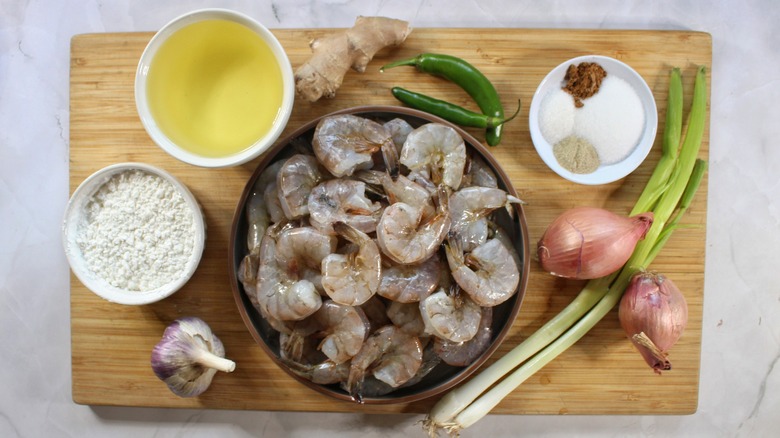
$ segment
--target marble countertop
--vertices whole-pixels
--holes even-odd
[[[357,15],[382,15],[408,20],[415,27],[487,27],[679,29],[709,32],[713,42],[709,186],[705,289],[699,409],[689,416],[489,416],[465,432],[463,436],[701,436],[705,437],[776,436],[780,423],[780,282],[772,278],[780,264],[776,250],[780,245],[780,147],[772,143],[780,137],[780,59],[778,55],[780,8],[775,0],[734,2],[681,0],[650,2],[610,0],[606,1],[548,2],[502,0],[393,2],[378,0],[274,1],[42,0],[4,0],[0,9],[0,284],[0,437],[79,436],[221,436],[225,437],[328,436],[354,437],[421,436],[417,415],[375,415],[89,407],[74,404],[71,399],[69,316],[69,269],[60,244],[60,221],[68,198],[69,42],[75,33],[153,31],[178,14],[202,7],[226,7],[247,13],[271,28],[348,27]]]

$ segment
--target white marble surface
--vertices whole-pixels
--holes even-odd
[[[394,2],[377,0],[282,1],[38,0],[0,0],[0,261],[0,437],[171,436],[300,436],[421,436],[415,416],[384,416],[85,407],[71,401],[68,267],[60,245],[60,221],[68,196],[68,78],[70,37],[78,33],[155,30],[175,15],[204,6],[229,7],[250,14],[271,28],[348,27],[357,15],[385,15],[408,20],[415,26],[638,28],[700,30],[713,34],[712,96],[708,222],[700,400],[698,413],[688,416],[490,416],[463,434],[467,436],[704,436],[777,436],[780,425],[780,282],[774,277],[780,264],[780,176],[780,146],[775,143],[780,137],[780,60],[778,56],[780,8],[776,0],[754,1],[550,1],[475,0]]]

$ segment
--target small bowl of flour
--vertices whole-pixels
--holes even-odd
[[[108,301],[130,305],[141,305],[158,301],[169,296],[181,288],[193,275],[201,259],[205,242],[205,223],[201,209],[192,193],[177,179],[163,170],[143,163],[121,163],[106,167],[89,176],[74,192],[66,209],[63,225],[63,242],[66,256],[75,275],[87,288]]]

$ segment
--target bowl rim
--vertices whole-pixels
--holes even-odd
[[[149,41],[139,59],[134,80],[134,95],[137,113],[144,128],[152,140],[163,150],[180,161],[201,167],[216,168],[234,166],[243,164],[257,157],[271,147],[284,131],[291,115],[295,99],[294,78],[291,63],[281,43],[270,30],[257,20],[241,12],[222,8],[204,8],[191,11],[174,18],[159,29]],[[160,128],[152,115],[146,93],[146,88],[149,70],[156,53],[169,37],[184,27],[203,20],[222,19],[243,25],[254,32],[266,43],[273,53],[281,72],[283,85],[282,104],[271,128],[265,135],[243,150],[234,154],[223,157],[205,157],[195,154],[176,145]]]
[[[652,90],[644,79],[637,71],[627,64],[617,59],[602,55],[584,55],[569,59],[559,64],[549,72],[539,84],[533,96],[529,112],[529,129],[533,145],[539,156],[548,167],[564,179],[583,185],[599,185],[611,183],[627,176],[637,169],[646,158],[654,145],[657,133],[658,121],[657,107]],[[587,174],[580,174],[569,171],[559,164],[552,152],[552,146],[541,133],[538,117],[542,101],[555,84],[563,80],[565,72],[569,65],[583,62],[597,62],[609,73],[626,81],[636,92],[641,102],[645,115],[645,123],[643,131],[638,142],[630,154],[619,162],[607,165],[602,165],[594,172]]]
[[[172,295],[184,286],[194,274],[201,260],[205,246],[206,223],[200,205],[190,190],[173,175],[162,169],[145,163],[135,162],[124,162],[110,165],[96,171],[86,178],[75,190],[67,203],[61,226],[61,235],[64,251],[72,272],[85,287],[98,296],[110,302],[127,305],[143,305],[159,301]],[[173,282],[148,291],[130,291],[118,288],[91,274],[84,265],[80,250],[75,242],[79,220],[85,205],[97,191],[112,177],[120,173],[133,170],[140,170],[156,175],[171,183],[182,196],[192,213],[196,231],[193,252],[182,276]]]
[[[244,324],[254,340],[275,364],[287,374],[304,385],[321,393],[342,401],[355,402],[350,396],[344,393],[334,391],[323,385],[316,384],[292,372],[283,364],[258,331],[249,314],[242,296],[244,294],[237,275],[236,268],[240,262],[236,257],[236,244],[245,204],[255,182],[261,173],[290,142],[315,127],[320,120],[326,117],[343,114],[366,115],[385,113],[397,116],[409,116],[453,127],[463,138],[465,143],[477,150],[480,154],[491,166],[509,194],[518,197],[517,191],[506,173],[489,150],[473,136],[460,127],[432,114],[407,107],[387,105],[367,105],[341,109],[317,117],[304,123],[280,140],[264,155],[248,180],[237,203],[231,226],[228,255],[228,268],[233,296]],[[416,402],[439,394],[450,389],[470,376],[492,356],[506,337],[518,316],[524,300],[530,273],[530,249],[528,225],[522,204],[512,204],[517,219],[519,236],[522,241],[523,256],[520,281],[517,290],[515,303],[509,312],[508,319],[511,323],[504,324],[489,347],[476,361],[465,367],[457,374],[442,382],[435,387],[412,394],[396,397],[365,397],[361,402],[365,404],[391,404]]]

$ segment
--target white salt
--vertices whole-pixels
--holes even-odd
[[[602,164],[613,164],[625,159],[633,150],[638,143],[643,132],[645,121],[644,110],[640,99],[635,90],[623,79],[610,75],[603,80],[598,93],[583,101],[584,105],[575,112],[574,133],[590,142],[596,149]]]
[[[544,97],[540,106],[539,115],[539,125],[542,135],[549,144],[554,145],[572,134],[575,124],[575,108],[573,102],[572,96],[561,88],[556,88],[547,93]]]

